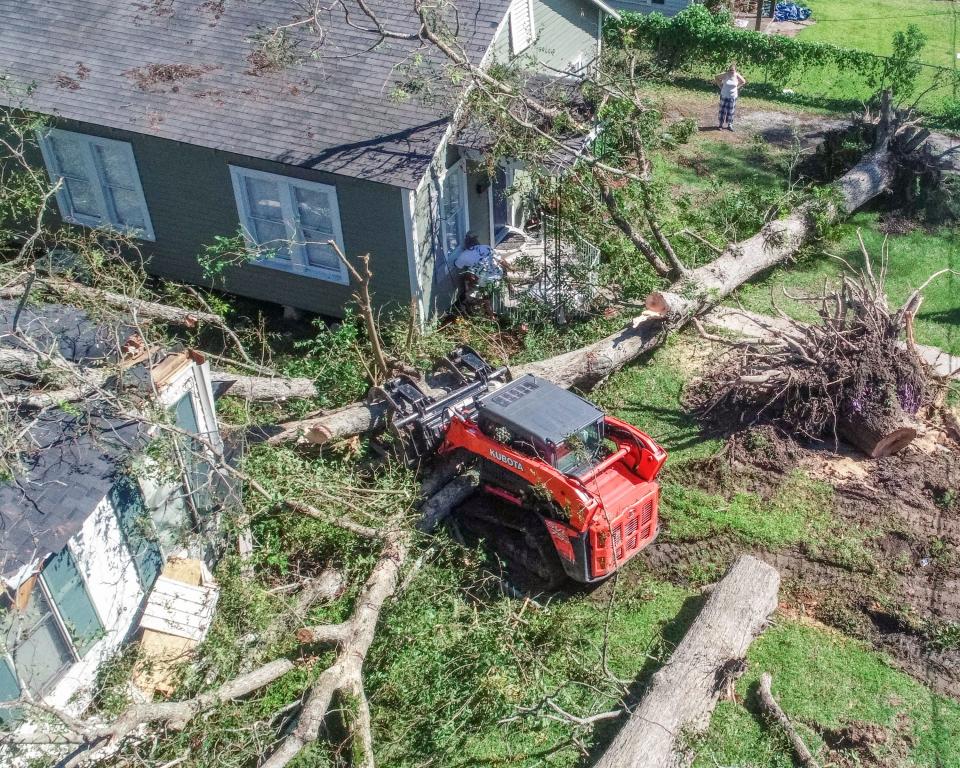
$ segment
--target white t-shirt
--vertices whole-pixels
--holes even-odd
[[[478,245],[473,248],[462,251],[455,260],[456,268],[467,270],[477,275],[479,279],[479,285],[483,287],[500,281],[503,277],[503,271],[495,261],[493,249],[487,245]]]
[[[470,269],[475,267],[483,261],[491,258],[493,251],[488,245],[478,245],[472,248],[464,250],[458,255],[455,261],[456,267],[460,269]]]
[[[737,74],[730,75],[726,74],[721,82],[721,98],[738,98],[739,82],[739,78]]]

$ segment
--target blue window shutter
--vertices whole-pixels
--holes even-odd
[[[81,576],[69,549],[65,547],[48,562],[42,572],[42,578],[80,656],[84,656],[103,634],[104,629],[88,594]]]
[[[111,489],[109,499],[117,518],[122,535],[133,560],[141,583],[145,591],[149,592],[161,572],[163,561],[161,549],[156,540],[153,524],[139,488],[132,478],[124,476]]]
[[[8,660],[0,655],[0,701],[12,701],[18,699],[21,693],[21,688]],[[21,719],[22,713],[19,708],[0,708],[0,729],[4,726],[11,726]]]

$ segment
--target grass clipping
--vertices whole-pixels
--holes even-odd
[[[772,423],[792,433],[814,440],[845,440],[872,457],[891,455],[905,448],[917,434],[915,418],[923,408],[933,404],[944,390],[927,364],[914,348],[912,323],[922,301],[922,291],[941,271],[930,278],[895,312],[888,307],[884,285],[888,255],[885,243],[879,272],[874,271],[869,254],[860,239],[865,266],[858,272],[847,262],[838,288],[818,295],[789,298],[816,303],[820,321],[811,324],[799,323],[778,310],[779,319],[766,320],[750,317],[763,331],[759,339],[731,339],[700,333],[729,347],[716,367],[687,392],[687,405],[703,419],[727,431],[761,423]]]

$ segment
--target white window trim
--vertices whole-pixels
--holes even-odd
[[[461,198],[464,226],[464,237],[470,230],[469,205],[466,165],[466,159],[462,158],[446,169],[439,178],[441,241],[445,248],[448,235],[445,216],[443,214],[443,194],[447,176],[452,173],[460,173]],[[449,252],[444,251],[443,255],[450,262],[454,261],[463,250],[463,239],[461,238],[456,249]]]
[[[244,177],[259,178],[277,183],[280,189],[280,200],[284,223],[290,243],[290,256],[289,263],[267,257],[260,258],[253,262],[255,265],[320,279],[338,284],[349,285],[350,279],[345,265],[338,261],[339,270],[335,271],[309,265],[304,245],[296,242],[300,224],[293,189],[297,187],[323,191],[331,197],[331,216],[334,232],[334,239],[343,253],[346,253],[342,231],[337,190],[334,186],[232,165],[230,170],[237,208],[241,221],[241,226],[248,246],[255,250],[258,246],[252,236],[248,203],[243,184]]]
[[[510,45],[512,56],[517,56],[531,47],[536,39],[536,27],[534,11],[533,0],[514,0],[509,10],[510,22]],[[530,23],[529,25],[530,31],[529,38],[525,40],[520,40],[520,30],[516,23],[514,14],[517,9],[517,4],[522,4],[526,5]]]
[[[155,241],[155,235],[148,207],[144,195],[139,171],[131,144],[127,142],[53,128],[49,128],[37,132],[38,141],[47,171],[52,183],[59,186],[56,195],[62,218],[69,223],[95,228],[105,228],[123,232],[142,240]],[[115,220],[115,212],[104,191],[106,183],[101,171],[94,159],[92,147],[97,146],[116,148],[123,153],[134,173],[135,190],[143,213],[144,229],[123,230]],[[84,161],[88,177],[98,183],[90,185],[100,207],[114,221],[105,221],[75,213],[65,187],[61,180],[61,173],[49,137],[59,135],[79,138],[85,146]]]

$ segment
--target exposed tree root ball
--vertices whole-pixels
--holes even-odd
[[[913,416],[932,401],[937,385],[926,362],[913,349],[912,320],[923,298],[918,289],[902,308],[892,312],[887,306],[881,269],[877,278],[864,249],[865,269],[860,275],[845,274],[837,291],[800,299],[818,304],[819,322],[808,325],[787,318],[764,325],[763,339],[739,340],[710,337],[731,347],[714,371],[688,388],[687,404],[702,417],[728,431],[759,423],[770,423],[795,434],[814,440],[845,440],[875,459],[903,450],[918,435]]]

